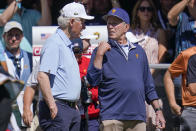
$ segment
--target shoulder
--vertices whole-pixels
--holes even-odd
[[[58,35],[54,34],[50,36],[45,42],[43,46],[43,48],[51,48],[49,47],[54,48],[55,48],[59,47],[60,43],[61,43]]]
[[[157,30],[158,36],[165,35],[165,31],[161,28],[158,28]]]
[[[193,55],[194,54],[196,54],[196,46],[189,48],[185,50],[180,53],[181,54],[184,56],[188,56],[189,57]]]
[[[25,51],[22,49],[20,49],[22,52],[25,58],[26,56],[28,59],[32,59],[33,54],[29,52]]]
[[[135,49],[143,53],[145,53],[144,49],[137,43],[132,44],[137,47]]]
[[[32,9],[24,9],[24,13],[28,14],[37,15],[41,15],[39,11]]]

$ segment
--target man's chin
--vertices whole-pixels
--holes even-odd
[[[20,48],[18,47],[10,47],[9,50],[12,51],[16,51]]]

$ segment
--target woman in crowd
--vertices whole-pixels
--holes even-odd
[[[131,32],[130,32],[135,38],[139,40],[140,38],[140,42],[137,43],[142,46],[142,47],[145,51],[149,62],[149,64],[157,64],[164,61],[164,56],[167,50],[166,45],[166,40],[164,31],[158,27],[157,20],[157,16],[156,12],[157,12],[154,4],[152,0],[138,0],[134,7],[132,17]],[[153,125],[155,125],[155,113],[152,107],[152,106],[147,105],[147,131],[149,130],[152,131],[154,127]],[[152,75],[154,72],[154,71],[152,68],[151,71]],[[130,36],[128,33],[127,35],[128,39]]]

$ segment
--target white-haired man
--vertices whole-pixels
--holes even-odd
[[[65,5],[61,11],[61,15],[58,18],[58,23],[59,27],[54,35],[53,35],[48,39],[43,47],[41,54],[40,61],[40,67],[38,75],[38,81],[43,97],[39,104],[39,120],[41,128],[46,131],[55,130],[72,131],[76,131],[80,129],[80,114],[76,107],[76,103],[79,99],[81,87],[81,83],[79,69],[76,59],[72,50],[72,45],[70,39],[75,38],[73,37],[79,36],[80,32],[85,28],[84,22],[85,18],[86,20],[95,18],[86,14],[84,6],[78,3],[73,2]]]

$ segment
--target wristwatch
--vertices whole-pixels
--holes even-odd
[[[158,111],[162,111],[162,108],[160,106],[159,108],[155,108],[155,113]]]

